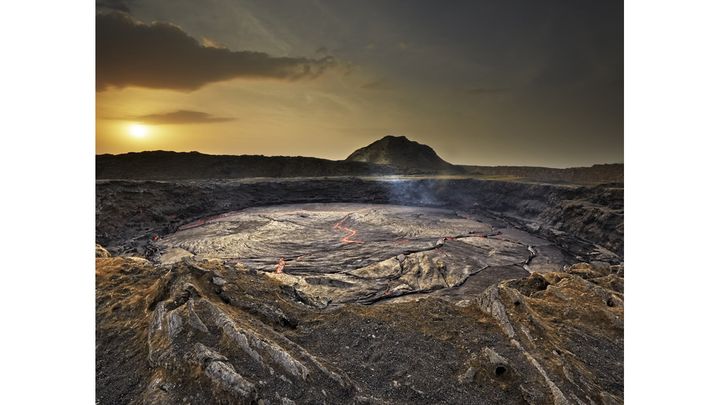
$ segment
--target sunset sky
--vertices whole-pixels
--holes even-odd
[[[97,54],[96,79],[97,154],[150,150],[198,151],[213,154],[301,155],[343,160],[354,150],[388,134],[403,135],[433,147],[445,159],[456,164],[503,165],[582,166],[623,161],[623,34],[621,1],[346,1],[130,0],[120,1],[102,0],[97,3]]]

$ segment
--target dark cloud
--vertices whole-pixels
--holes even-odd
[[[466,91],[468,94],[477,95],[489,95],[503,93],[507,92],[510,90],[507,88],[473,88]]]
[[[133,86],[182,90],[195,90],[209,83],[239,78],[262,78],[291,80],[316,77],[329,67],[336,64],[330,56],[319,59],[284,57],[274,57],[265,53],[246,51],[232,51],[225,48],[206,47],[176,26],[168,23],[144,24],[123,13],[98,13],[96,21],[96,86],[99,91],[112,87]]]
[[[132,117],[128,117],[128,119],[138,121],[149,124],[191,124],[212,123],[232,121],[235,118],[227,117],[218,117],[204,112],[187,110],[177,110],[177,111],[165,113],[158,113]]]
[[[130,6],[135,0],[96,0],[96,6],[98,10],[113,10],[117,11],[130,12]]]

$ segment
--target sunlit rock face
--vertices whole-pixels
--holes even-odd
[[[196,221],[159,241],[158,261],[162,264],[171,264],[188,257],[199,259],[217,259],[263,272],[283,283],[294,286],[322,307],[334,303],[358,302],[367,303],[408,294],[460,286],[472,275],[484,271],[490,278],[498,268],[513,267],[525,271],[560,269],[568,259],[548,242],[515,229],[493,225],[489,219],[443,209],[371,204],[298,204],[253,208]],[[278,264],[282,259],[283,265],[279,270]]]

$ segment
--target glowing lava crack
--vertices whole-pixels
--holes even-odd
[[[351,239],[357,234],[357,231],[351,228],[345,226],[342,224],[346,221],[350,214],[346,215],[343,219],[335,224],[333,228],[347,233],[348,234],[339,240],[344,244],[353,243],[363,243],[360,241]]]

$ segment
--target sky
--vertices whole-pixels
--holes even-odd
[[[436,1],[408,0],[381,1],[313,0],[98,0],[96,20],[96,153],[119,153],[148,150],[196,151],[213,154],[252,154],[319,157],[337,160],[386,135],[402,135],[430,146],[444,159],[454,164],[567,167],[623,162],[623,1],[555,0]]]

